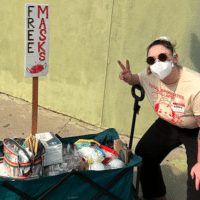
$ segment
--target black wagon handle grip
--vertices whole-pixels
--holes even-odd
[[[138,101],[142,101],[143,100],[145,96],[145,92],[142,86],[138,85],[133,85],[132,88],[131,92],[133,97],[134,98]],[[140,97],[136,95],[135,90],[137,89],[141,92],[141,96]]]

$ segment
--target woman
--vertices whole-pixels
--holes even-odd
[[[185,67],[178,65],[178,55],[175,51],[174,47],[166,36],[162,36],[154,41],[147,49],[147,59],[146,59],[148,66],[145,70],[138,74],[132,74],[130,69],[129,60],[126,61],[126,68],[119,60],[118,63],[122,69],[119,78],[130,85],[138,84],[143,87],[150,102],[159,117],[143,136],[136,146],[135,153],[143,158],[143,164],[141,172],[141,183],[144,199],[153,199],[162,200],[166,199],[166,189],[161,170],[160,164],[167,155],[174,149],[184,143],[186,149],[188,169],[187,194],[187,200],[199,200],[200,198],[199,184],[200,180],[200,140],[198,138],[200,123],[200,74]]]

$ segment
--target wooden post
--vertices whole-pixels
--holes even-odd
[[[37,132],[37,123],[38,119],[37,121],[38,115],[38,77],[33,77],[33,91],[32,96],[33,94],[32,99],[32,135],[35,135]]]

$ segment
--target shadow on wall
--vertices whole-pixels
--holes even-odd
[[[166,186],[167,193],[166,196],[168,200],[186,200],[187,198],[187,173],[185,172],[180,173],[177,175],[175,174],[170,165],[162,165],[161,163],[161,167],[165,184]],[[137,176],[136,171],[134,171],[134,185],[136,185],[136,178]],[[140,197],[144,196],[142,194],[141,186],[140,184],[139,193],[139,195]]]
[[[191,43],[190,54],[190,58],[195,67],[196,71],[198,71],[200,74],[200,42],[196,34],[193,33],[191,36]]]

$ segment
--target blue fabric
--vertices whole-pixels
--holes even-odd
[[[141,157],[132,154],[131,160],[126,167],[120,169],[100,171],[80,171],[80,173],[104,188],[114,179],[126,168],[129,170],[108,190],[120,199],[127,200],[131,200],[135,197],[135,193],[132,186],[133,176],[133,166],[139,166],[143,163]],[[37,199],[43,195],[46,191],[52,187],[69,173],[65,173],[60,175],[30,180],[19,180],[0,178],[0,199],[5,200],[22,200],[23,198],[11,191],[2,186],[3,183],[6,182],[34,198]],[[44,200],[63,200],[74,199],[89,200],[94,198],[100,191],[74,174],[66,180],[59,186],[48,195]],[[119,137],[115,129],[108,129],[100,133],[81,136],[72,137],[68,138],[60,138],[61,142],[66,143],[73,143],[80,139],[93,139],[104,145],[105,145],[108,140],[114,140],[119,138]],[[103,200],[110,200],[113,199],[104,194],[98,199]],[[0,150],[2,150],[2,144],[0,144]]]

